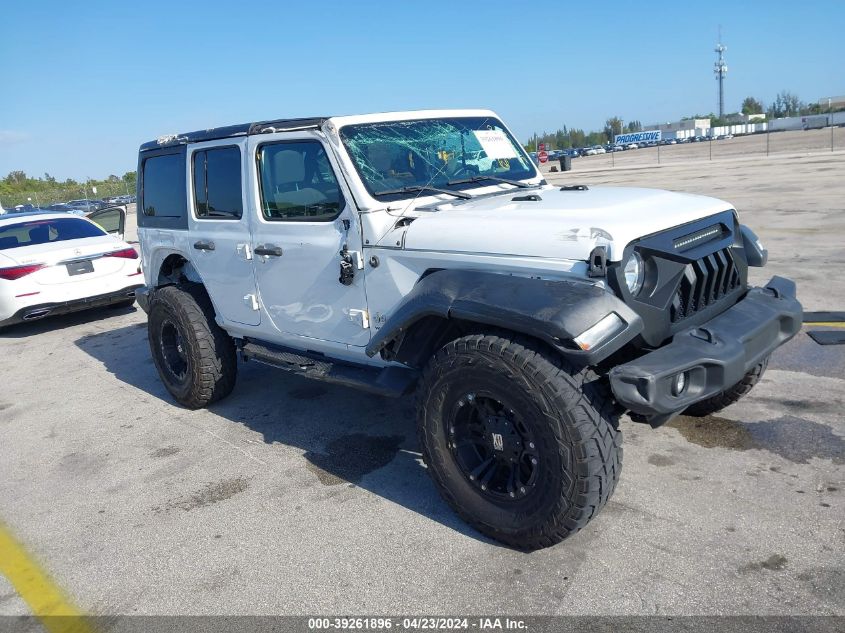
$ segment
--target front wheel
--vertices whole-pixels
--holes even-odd
[[[180,404],[192,409],[201,408],[228,395],[234,387],[237,373],[237,358],[233,340],[215,323],[213,306],[203,288],[190,286],[166,286],[155,291],[151,298],[148,322],[148,335],[152,356],[161,379],[167,389]]]
[[[589,371],[575,372],[559,357],[527,339],[478,334],[456,339],[439,350],[426,366],[418,388],[418,427],[423,457],[442,496],[463,519],[488,536],[515,547],[531,550],[553,545],[584,527],[610,498],[620,475],[622,452],[617,410],[601,380]]]

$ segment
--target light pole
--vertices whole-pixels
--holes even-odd
[[[828,112],[829,110],[828,124],[830,125],[831,133],[831,152],[835,151],[834,150],[834,128],[832,114],[832,98],[828,96]]]

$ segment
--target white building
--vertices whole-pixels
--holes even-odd
[[[706,119],[686,119],[675,122],[669,122],[644,126],[643,131],[661,131],[661,137],[667,139],[684,138],[694,136],[707,136],[711,127],[711,122],[709,118]]]

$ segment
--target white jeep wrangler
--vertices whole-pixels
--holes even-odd
[[[620,476],[622,450],[618,419],[622,413],[657,427],[676,414],[707,415],[736,401],[757,382],[771,353],[799,330],[802,312],[792,281],[776,277],[762,288],[747,287],[747,267],[765,265],[767,253],[728,203],[705,197],[642,189],[549,185],[496,114],[485,110],[456,110],[268,121],[165,137],[142,145],[139,152],[138,221],[145,284],[137,299],[147,312],[151,352],[162,380],[177,402],[194,409],[228,396],[235,384],[239,356],[312,377],[392,396],[416,394],[419,437],[423,457],[444,499],[477,530],[513,546],[530,549],[552,545],[582,528],[609,499]]]

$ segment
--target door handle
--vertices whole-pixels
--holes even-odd
[[[262,256],[266,256],[279,257],[283,255],[283,251],[281,247],[275,246],[271,244],[267,244],[265,245],[260,245],[254,248],[253,251],[254,254]]]
[[[211,251],[215,250],[215,245],[213,241],[198,241],[193,244],[194,249],[199,250]]]

